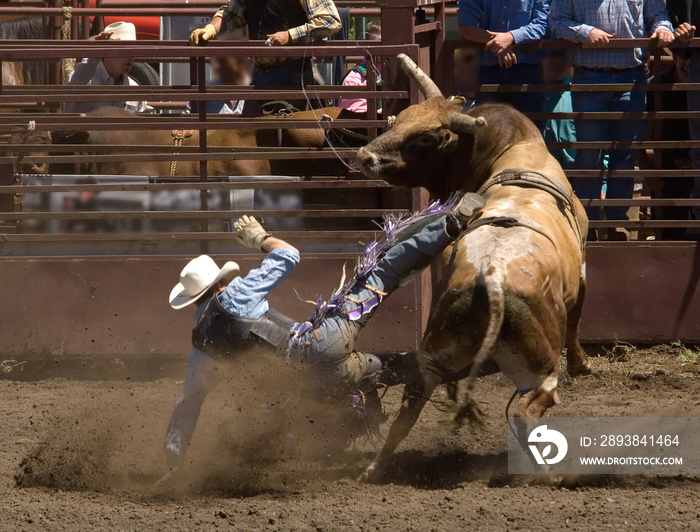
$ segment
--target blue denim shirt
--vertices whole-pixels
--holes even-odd
[[[649,36],[658,29],[673,30],[665,3],[661,0],[552,0],[549,22],[554,37],[582,43],[587,42],[590,33],[595,27],[619,38],[643,38]],[[642,66],[650,56],[647,48],[597,50],[589,49],[576,49],[571,53],[574,66],[590,68],[602,68],[629,69]]]
[[[516,45],[541,40],[547,35],[548,25],[549,0],[458,0],[458,26],[474,25],[493,32],[509,32],[513,35]],[[517,50],[516,54],[519,63],[538,63],[543,57],[543,52],[532,50]],[[492,66],[499,64],[496,56],[484,51],[481,58],[481,65]]]
[[[262,316],[269,309],[268,298],[269,293],[283,282],[292,272],[300,261],[299,251],[287,249],[275,249],[268,254],[261,264],[260,268],[251,270],[245,277],[237,277],[231,281],[224,291],[219,296],[219,300],[223,308],[232,314],[246,318],[256,319]]]

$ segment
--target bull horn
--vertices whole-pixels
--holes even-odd
[[[412,59],[404,53],[400,53],[397,57],[400,63],[402,70],[412,79],[418,84],[420,90],[426,99],[443,95],[437,85],[434,83],[426,73],[422,71]]]
[[[473,134],[480,129],[487,126],[487,120],[483,117],[476,117],[476,118],[466,114],[456,113],[452,113],[449,115],[448,126],[450,130],[456,133]]]

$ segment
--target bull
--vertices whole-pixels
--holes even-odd
[[[280,129],[226,129],[212,130],[207,133],[207,146],[214,147],[254,148],[259,147],[305,147],[311,149],[319,149],[330,144],[358,147],[363,141],[358,143],[364,136],[353,132],[342,138],[320,127],[314,128]],[[84,152],[90,152],[89,146],[112,145],[151,145],[169,147],[175,146],[175,138],[170,130],[134,130],[128,131],[113,129],[92,131],[84,130],[57,131],[52,133],[36,132],[29,135],[16,134],[11,143],[28,143],[79,144],[86,145]],[[285,175],[331,175],[343,173],[345,166],[338,160],[256,160],[228,159],[208,161],[208,175],[213,176],[250,176],[274,174]],[[99,175],[133,175],[162,176],[172,174],[178,176],[190,176],[199,174],[199,161],[180,161],[171,166],[171,161],[129,161],[108,160],[94,164],[83,172]],[[337,107],[329,107],[321,109],[294,113],[287,116],[296,119],[325,121],[346,117],[347,112]],[[110,107],[101,107],[87,114],[91,118],[127,118],[136,116],[126,110]],[[195,130],[180,142],[183,147],[199,147],[199,131]],[[66,165],[59,163],[51,169],[51,173],[80,173],[76,165]],[[30,168],[31,173],[49,173],[47,164],[40,169]],[[235,128],[235,118],[231,123]]]
[[[557,390],[562,352],[566,346],[567,371],[572,377],[590,373],[590,366],[579,340],[579,325],[586,287],[584,249],[588,220],[559,163],[550,154],[536,125],[521,113],[506,105],[486,104],[464,114],[460,97],[445,98],[433,81],[404,54],[398,56],[404,71],[415,80],[427,100],[401,112],[390,129],[357,152],[359,164],[366,174],[398,186],[425,187],[434,197],[445,199],[460,191],[480,192],[487,202],[480,219],[442,256],[443,276],[434,296],[427,328],[419,350],[418,363],[406,383],[402,403],[383,448],[361,477],[365,482],[380,478],[392,453],[409,432],[437,385],[466,375],[468,394],[476,377],[490,367],[505,374],[516,386],[519,397],[516,414],[533,422],[559,401]]]

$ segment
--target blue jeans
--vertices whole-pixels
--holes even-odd
[[[309,330],[301,336],[293,353],[319,367],[326,367],[333,371],[350,356],[365,355],[354,352],[354,343],[362,326],[372,315],[381,301],[397,288],[409,282],[412,277],[426,268],[454,239],[446,230],[446,215],[436,215],[410,226],[398,235],[396,243],[384,254],[367,278],[359,279],[348,295],[342,309],[347,313],[331,312],[317,329]],[[363,313],[359,320],[350,319],[346,314],[357,310],[361,306],[357,302],[367,303],[372,301],[377,303]],[[361,362],[366,374],[377,371],[376,360],[366,360]],[[377,302],[376,297],[378,292],[386,294]]]
[[[689,83],[700,83],[700,54],[696,50],[692,56],[689,67],[688,80]],[[687,91],[688,112],[700,111],[700,92],[696,91]],[[691,140],[695,141],[700,140],[700,119],[692,119],[688,120]],[[691,149],[690,154],[694,169],[700,169],[700,149]],[[700,177],[694,177],[695,187],[691,194],[691,198],[696,199],[700,199]],[[700,207],[692,207],[693,219],[700,220]]]
[[[183,392],[176,402],[167,430],[165,445],[166,463],[169,468],[173,469],[182,465],[199,417],[202,405],[207,395],[220,380],[220,372],[217,368],[220,362],[193,347],[189,356]]]
[[[646,93],[642,91],[596,92],[577,92],[572,93],[573,112],[643,112],[646,108]],[[576,120],[576,133],[578,141],[606,141],[621,142],[642,141],[644,133],[644,122],[640,120]],[[615,72],[602,72],[576,67],[573,78],[573,84],[616,84],[629,83],[642,84],[646,83],[646,75],[643,67]],[[583,199],[600,199],[603,177],[595,178],[580,178],[572,180],[572,185],[576,194]],[[634,179],[613,177],[607,180],[606,199],[627,199],[632,198]],[[608,165],[610,170],[634,169],[636,150],[626,149],[610,149]],[[577,153],[576,168],[602,170],[605,150],[578,149]],[[607,207],[606,218],[612,220],[625,220],[627,207]],[[586,209],[589,219],[599,219],[599,208],[594,207]]]
[[[479,84],[519,85],[526,84],[542,84],[543,80],[540,65],[536,63],[522,63],[509,68],[503,68],[497,65],[493,66],[481,66],[479,73]],[[477,97],[477,104],[488,103],[504,103],[509,104],[523,113],[530,113],[541,112],[544,100],[542,92],[531,92],[515,93],[511,92],[495,93],[489,92],[487,93],[479,93]]]

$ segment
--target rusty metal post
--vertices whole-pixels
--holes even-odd
[[[377,91],[377,78],[375,70],[375,64],[376,58],[372,56],[368,57],[368,64],[366,80],[367,80],[367,89],[370,91]],[[378,102],[377,98],[373,97],[367,99],[367,120],[377,120]],[[367,130],[370,138],[375,138],[378,134],[378,128],[371,128]]]
[[[90,36],[90,15],[82,15],[81,20],[80,18],[81,38],[86,41]],[[89,8],[88,0],[80,0],[81,7],[85,8]]]
[[[379,4],[381,8],[382,44],[387,45],[397,44],[402,45],[415,43],[415,31],[413,12],[416,0],[381,0]],[[385,86],[394,90],[409,90],[410,84],[407,78],[403,76],[395,60],[387,60],[385,66],[385,70],[382,74]],[[398,114],[401,108],[401,102],[394,100],[388,100],[383,103],[384,116]]]
[[[96,35],[104,31],[105,24],[104,23],[104,16],[96,16],[93,21],[94,31]],[[102,0],[96,0],[96,8],[100,9],[102,6]]]
[[[14,194],[6,194],[2,193],[2,186],[15,184],[14,169],[13,164],[0,164],[0,212],[15,212]],[[16,225],[12,222],[4,219],[0,224],[0,233],[16,232]]]
[[[79,17],[73,14],[71,18],[70,24],[71,30],[71,39],[79,39]],[[71,0],[70,4],[73,9],[79,8],[78,0]]]
[[[51,36],[52,39],[60,41],[62,38],[62,22],[63,20],[61,16],[50,17],[51,22],[50,26]],[[50,79],[52,84],[60,85],[62,81],[61,74],[61,60],[55,60],[50,62]],[[52,7],[60,9],[63,0],[51,0]]]
[[[435,22],[440,25],[435,34],[433,58],[434,65],[433,78],[445,95],[454,94],[454,78],[453,61],[454,53],[451,46],[446,46],[445,39],[446,24],[445,26],[446,13],[445,4],[441,3],[435,6]]]
[[[206,94],[206,58],[202,56],[197,58],[197,80],[199,93]],[[207,128],[200,130],[199,139],[199,152],[203,155],[207,153]],[[199,169],[199,176],[201,181],[208,181],[208,161],[204,158],[200,160]],[[200,190],[200,208],[203,212],[209,210],[208,200],[209,190]],[[206,123],[207,117],[206,108],[207,110],[206,102],[200,101],[198,110],[199,122]],[[204,233],[209,231],[209,220],[203,219],[201,223],[201,229]],[[209,241],[202,241],[202,253],[209,253]]]

